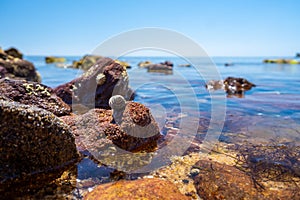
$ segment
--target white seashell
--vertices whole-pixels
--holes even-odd
[[[126,105],[126,101],[124,97],[120,95],[116,95],[112,96],[109,100],[109,106],[115,111],[121,110],[124,109],[125,105]]]

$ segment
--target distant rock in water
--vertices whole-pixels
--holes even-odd
[[[45,61],[47,64],[54,63],[62,63],[66,62],[66,58],[62,57],[47,56],[46,58],[45,56]]]
[[[59,86],[54,89],[54,92],[66,102],[67,104],[75,106],[77,105],[81,105],[81,107],[87,107],[87,110],[91,108],[102,108],[109,109],[109,100],[111,96],[116,95],[121,95],[127,100],[133,100],[133,92],[128,85],[129,79],[127,74],[126,67],[123,66],[117,63],[113,60],[109,58],[101,58],[86,72],[82,76],[71,81],[65,84]]]
[[[296,53],[296,57],[300,57],[300,53]]]
[[[225,63],[224,66],[229,67],[229,66],[233,66],[235,64],[231,63]]]
[[[65,103],[54,93],[52,89],[44,85],[34,82],[29,82],[25,81],[15,80],[0,79],[0,95],[12,101],[15,101],[24,104],[38,107],[49,111],[58,116],[67,115],[71,113],[71,108]]]
[[[268,63],[283,64],[300,64],[300,61],[293,59],[267,59],[263,60],[264,63]]]
[[[78,161],[79,155],[77,151],[74,139],[68,127],[58,118],[52,113],[38,107],[0,100],[0,153],[1,157],[0,162],[0,194],[2,198],[7,197],[6,200],[11,195],[15,195],[22,192],[21,188],[25,188],[23,191],[28,192],[31,188],[42,187],[45,183],[49,183],[60,176],[62,172],[71,165]]]
[[[153,63],[150,61],[143,61],[138,64],[139,67],[146,68],[148,69],[148,72],[153,73],[157,73],[172,74],[173,72],[173,68],[174,64],[172,62],[168,61],[163,62],[159,63]]]
[[[139,62],[138,65],[140,67],[145,67],[145,68],[151,64],[154,64],[150,61],[141,61],[143,62]]]
[[[97,60],[104,57],[100,56],[94,55],[86,55],[84,56],[78,61],[73,61],[73,68],[81,69],[86,71],[90,69],[95,63],[96,65]]]
[[[23,59],[23,54],[17,49],[13,47],[11,48],[10,48],[4,51],[6,54],[12,56],[16,58]]]
[[[157,73],[172,74],[173,72],[173,63],[169,61],[166,61],[161,63],[155,64],[151,64],[147,66],[148,72],[153,73]]]
[[[224,81],[220,80],[211,80],[207,82],[206,86],[207,90],[211,91],[223,89],[228,95],[228,97],[234,96],[239,97],[243,97],[245,92],[246,91],[251,90],[252,87],[256,87],[256,85],[243,78],[227,77]]]
[[[7,78],[24,80],[36,82],[41,82],[41,78],[39,74],[32,63],[25,60],[20,59],[21,56],[13,53],[14,51],[15,50],[7,51],[11,54],[19,57],[14,57],[6,53],[0,49],[0,78],[8,77]]]
[[[256,85],[243,78],[242,78],[229,77],[224,80],[225,90],[228,94],[242,94],[246,91],[250,90],[252,87],[256,87]]]

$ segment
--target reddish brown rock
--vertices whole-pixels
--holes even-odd
[[[0,51],[0,67],[1,67],[5,68],[7,72],[4,75],[9,78],[18,79],[36,82],[41,82],[41,79],[34,66],[32,63],[25,60],[20,59],[20,58],[9,55],[2,51]]]
[[[90,157],[94,160],[111,167],[120,171],[133,171],[147,164],[151,161],[152,155],[151,153],[137,152],[143,150],[147,151],[154,150],[155,141],[147,138],[139,138],[131,136],[123,130],[118,125],[109,123],[112,121],[112,115],[110,110],[98,109],[91,109],[90,111],[82,115],[75,115],[60,117],[71,127],[73,134],[75,134],[77,148],[82,153]]]
[[[74,138],[68,127],[58,118],[52,113],[36,107],[17,103],[0,100],[0,153],[1,157],[0,162],[0,196],[3,197],[17,193],[22,186],[27,193],[32,188],[40,187],[44,184],[49,182],[59,177],[66,168],[78,161],[79,156],[76,149]]]
[[[98,109],[93,109],[88,112],[82,115],[76,115],[72,114],[72,115],[60,117],[70,127],[75,138],[76,145],[79,151],[83,152],[89,149],[93,149],[97,146],[98,147],[106,144],[110,145],[114,144],[104,136],[104,131],[109,125],[112,120],[112,115],[110,110]],[[105,144],[101,144],[102,141]]]
[[[188,197],[180,193],[179,191],[171,182],[158,179],[140,179],[142,180],[128,181],[121,181],[100,185],[91,192],[86,195],[84,199],[87,200],[113,199],[121,199],[125,200],[132,199],[143,199],[147,200],[154,199],[163,199],[182,200],[189,199]]]
[[[44,85],[33,82],[22,81],[18,80],[14,80],[0,79],[0,95],[9,99],[23,104],[35,106],[49,111],[53,113],[58,116],[70,114],[71,108],[66,104],[54,93],[52,89]]]
[[[80,77],[68,83],[61,85],[54,89],[55,93],[65,101],[68,105],[75,104],[79,104],[84,106],[88,108],[104,108],[108,109],[110,108],[108,104],[109,99],[112,95],[117,94],[122,95],[127,100],[133,99],[133,94],[132,90],[128,86],[128,76],[126,71],[126,67],[124,67],[113,60],[109,58],[102,58],[97,61],[95,65],[90,68],[87,72]]]
[[[153,152],[157,147],[157,142],[161,137],[158,126],[148,108],[147,108],[141,104],[132,102],[128,102],[122,117],[122,123],[119,125],[110,123],[113,121],[112,113],[110,110],[100,109],[93,109],[82,115],[77,115],[65,116],[60,119],[64,120],[71,128],[75,136],[77,145],[80,151],[95,149],[95,148],[102,149],[108,145],[112,146],[116,146],[124,150],[132,152],[142,151]],[[138,123],[142,124],[143,126],[136,124],[133,119]],[[144,116],[139,114],[144,114]]]
[[[154,151],[157,147],[157,143],[161,136],[158,125],[155,120],[151,114],[149,109],[143,105],[139,103],[133,102],[127,102],[126,106],[123,113],[122,118],[120,125],[121,129],[125,131],[128,135],[127,139],[130,144],[126,149],[130,151],[138,151],[142,150],[147,151]],[[112,111],[115,112],[115,110]]]

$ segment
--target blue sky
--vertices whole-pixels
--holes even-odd
[[[27,55],[81,55],[92,52],[95,47],[108,38],[121,32],[138,28],[149,27],[156,27],[165,28],[177,31],[191,38],[201,45],[210,56],[294,56],[296,52],[300,52],[300,1],[294,0],[204,0],[88,0],[0,0],[0,16],[1,20],[0,31],[0,46],[4,49],[14,45]]]

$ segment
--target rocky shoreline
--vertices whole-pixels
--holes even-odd
[[[33,64],[22,59],[22,54],[15,48],[0,52],[0,168],[0,196],[5,198],[46,199],[115,199],[122,198],[129,199],[140,198],[151,199],[155,198],[172,199],[299,199],[300,173],[299,146],[289,143],[282,145],[269,146],[266,144],[259,146],[249,143],[237,144],[221,142],[208,154],[199,154],[201,143],[208,128],[205,119],[200,119],[198,133],[190,148],[180,157],[172,157],[171,164],[145,174],[131,174],[131,172],[149,164],[158,149],[166,146],[179,131],[180,116],[167,117],[164,129],[166,133],[162,134],[149,108],[142,104],[133,102],[134,94],[130,87],[126,64],[104,57],[92,57],[86,56],[80,61],[74,62],[74,66],[85,70],[83,75],[67,83],[51,88],[40,83],[41,79]],[[229,96],[241,96],[256,85],[242,78],[229,77],[223,81],[210,81],[206,86],[208,90],[224,89]],[[163,63],[153,64],[149,62],[140,63],[140,67],[145,67],[149,72],[172,73],[173,63],[167,61]],[[94,169],[90,172],[77,168],[78,163],[87,162]],[[79,177],[78,170],[95,174]],[[106,174],[106,179],[100,179]],[[244,137],[239,141],[245,141]],[[263,152],[268,152],[266,156]]]

